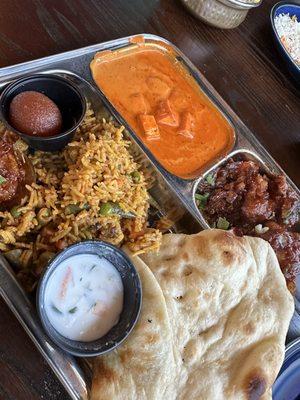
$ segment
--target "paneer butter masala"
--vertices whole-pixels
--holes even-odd
[[[233,129],[219,111],[213,106],[178,61],[165,51],[155,49],[141,45],[133,50],[98,53],[91,64],[91,68],[94,80],[107,97],[159,161],[169,172],[184,178],[194,177],[198,174],[202,166],[227,152],[233,145],[234,137]]]

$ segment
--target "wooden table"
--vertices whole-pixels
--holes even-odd
[[[205,25],[188,14],[179,1],[168,0],[0,0],[0,67],[14,64],[116,38],[142,32],[154,33],[165,37],[177,45],[192,61],[260,140],[295,182],[300,186],[300,101],[295,88],[286,71],[284,64],[278,56],[272,40],[269,15],[273,0],[264,0],[262,6],[250,12],[245,22],[237,29],[230,31],[218,30]],[[69,398],[66,393],[17,321],[4,303],[0,300],[0,400],[31,400],[40,399],[59,400]]]

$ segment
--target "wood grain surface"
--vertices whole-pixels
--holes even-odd
[[[104,41],[142,32],[154,33],[165,37],[178,46],[193,62],[252,131],[295,182],[300,186],[300,109],[299,94],[275,48],[272,37],[269,16],[271,7],[276,1],[264,0],[260,7],[250,12],[245,22],[237,29],[226,31],[207,26],[190,15],[178,0],[0,0],[0,67],[22,62]],[[0,400],[29,400],[42,399],[57,400],[68,399],[68,396],[6,305],[0,300]]]

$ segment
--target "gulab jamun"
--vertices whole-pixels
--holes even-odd
[[[42,93],[34,91],[24,91],[15,96],[10,103],[9,116],[10,124],[17,130],[22,133],[32,136],[53,136],[61,133],[62,127],[62,116],[60,111],[56,104],[52,100]]]

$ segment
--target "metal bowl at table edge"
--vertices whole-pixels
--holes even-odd
[[[192,14],[206,23],[215,27],[226,29],[231,29],[240,25],[245,19],[249,9],[257,7],[261,4],[262,0],[180,0]]]
[[[137,322],[140,312],[142,300],[142,289],[140,279],[138,274],[132,263],[124,252],[112,245],[105,242],[94,240],[90,240],[77,243],[68,247],[55,256],[48,264],[39,282],[37,293],[37,310],[43,326],[48,336],[57,345],[65,351],[79,357],[86,357],[102,355],[113,350],[121,344],[129,335]],[[105,258],[113,264],[120,274],[123,283],[124,291],[124,298],[123,309],[118,322],[106,335],[96,340],[88,342],[77,341],[66,338],[56,331],[50,322],[45,309],[45,296],[47,283],[55,270],[63,261],[70,257],[79,254],[95,254]]]

